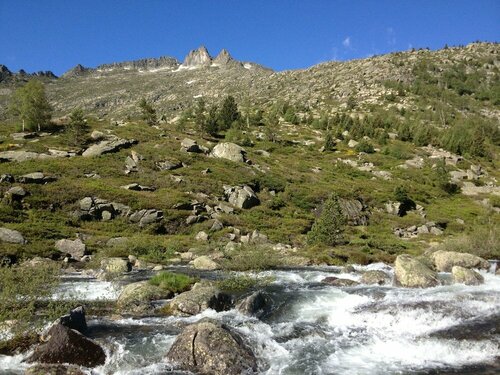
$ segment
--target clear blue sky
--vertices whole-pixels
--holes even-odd
[[[104,63],[167,55],[182,60],[189,50],[204,44],[214,56],[224,47],[237,59],[257,62],[277,70],[303,68],[328,60],[345,60],[418,47],[441,48],[446,45],[466,44],[475,40],[500,41],[500,0],[399,0],[360,0],[356,1],[300,0],[279,1],[275,0],[175,0],[80,0],[0,0],[0,63],[15,71],[22,68],[29,72],[41,70],[51,70],[59,75],[79,63],[92,67]]]

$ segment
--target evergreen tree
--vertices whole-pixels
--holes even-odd
[[[141,110],[142,116],[142,118],[148,125],[152,126],[157,124],[157,118],[156,111],[151,104],[144,98],[142,98],[139,102],[139,106]]]
[[[22,121],[22,130],[40,131],[45,126],[49,124],[52,116],[52,108],[47,99],[43,83],[38,80],[33,79],[23,86],[17,89],[14,93],[11,100],[10,107],[11,113],[15,116],[19,117]]]
[[[89,130],[89,128],[82,109],[75,109],[70,115],[70,121],[67,127],[67,131],[70,137],[70,143],[74,146],[79,146],[83,145],[86,141],[86,137]]]
[[[311,244],[321,244],[329,246],[334,246],[342,243],[345,240],[343,235],[346,223],[346,218],[340,206],[339,198],[336,194],[332,194],[324,203],[322,211],[320,215],[314,223],[311,229],[307,235],[308,242]]]
[[[218,125],[218,106],[216,105],[212,105],[209,110],[206,119],[204,123],[204,132],[213,136],[217,134],[219,126]]]
[[[336,142],[332,132],[327,132],[325,139],[325,142],[324,147],[325,151],[334,151],[336,146]]]
[[[234,122],[240,119],[240,115],[237,104],[233,96],[227,96],[224,101],[220,110],[219,115],[219,130],[224,131],[230,128]]]
[[[206,133],[206,117],[205,112],[206,108],[206,104],[203,98],[199,98],[201,99],[198,99],[197,104],[194,111],[195,122],[198,127],[202,133]]]

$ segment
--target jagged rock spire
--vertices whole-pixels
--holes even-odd
[[[234,59],[232,57],[226,49],[222,49],[221,51],[213,61],[215,64],[222,65],[228,64],[228,63]]]
[[[212,64],[212,59],[208,51],[205,46],[201,46],[196,50],[191,50],[184,60],[182,65],[186,67],[205,66]]]

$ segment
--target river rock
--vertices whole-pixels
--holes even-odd
[[[55,242],[55,248],[62,253],[71,255],[72,258],[79,261],[86,253],[86,245],[78,238],[74,240],[66,239],[62,239]]]
[[[249,348],[245,344],[241,336],[226,326],[214,320],[205,318],[198,322],[184,328],[182,332],[178,335],[167,355],[167,359],[177,364],[181,369],[195,372],[200,374],[223,375],[236,375],[254,373],[257,369],[257,364],[255,356]]]
[[[349,279],[339,278],[331,276],[332,277],[326,277],[320,282],[325,283],[333,286],[340,287],[344,287],[355,286],[359,285],[359,282]]]
[[[216,270],[220,268],[219,264],[218,264],[209,257],[207,256],[202,256],[195,258],[193,261],[193,266],[195,269],[202,270]]]
[[[121,149],[126,148],[131,146],[138,142],[135,140],[129,140],[117,138],[116,139],[104,140],[87,148],[81,155],[85,157],[90,157],[99,156],[103,154],[109,153],[116,152]]]
[[[224,193],[227,198],[228,202],[234,206],[244,209],[248,209],[260,204],[260,201],[251,187],[245,185],[243,186],[224,186]]]
[[[484,259],[472,254],[449,251],[444,251],[440,250],[431,254],[430,256],[433,261],[436,268],[439,272],[450,272],[454,266],[460,266],[466,268],[472,268],[489,269],[489,263]]]
[[[453,266],[452,271],[453,281],[456,283],[461,283],[467,285],[479,285],[484,283],[484,279],[482,275],[475,271],[470,269],[459,266]]]
[[[116,275],[132,271],[132,266],[128,259],[117,257],[112,257],[110,258],[106,258],[101,261],[101,266],[107,275]]]
[[[273,305],[273,301],[269,294],[261,291],[257,291],[242,300],[236,305],[236,309],[240,312],[246,315],[254,316],[260,319],[261,318],[267,315],[272,311]]]
[[[138,314],[147,313],[153,309],[152,301],[162,299],[171,298],[174,293],[151,284],[147,281],[140,281],[142,282],[133,283],[126,286],[122,291],[117,300],[117,308],[123,313]]]
[[[214,286],[208,283],[199,282],[195,284],[191,290],[177,295],[169,304],[166,310],[170,315],[181,316],[190,316],[198,314],[209,308],[219,311],[224,311],[230,309],[232,305],[232,299],[229,295],[222,292]]]
[[[436,273],[429,268],[423,263],[408,255],[404,254],[397,257],[395,263],[395,281],[404,287],[421,288],[433,287],[439,285],[439,281]]]
[[[27,242],[23,235],[18,231],[5,228],[1,227],[3,228],[0,228],[0,241],[3,242],[18,244],[26,244]]]
[[[66,363],[89,367],[96,367],[105,363],[106,356],[104,350],[94,341],[87,338],[77,331],[64,326],[61,324],[56,324],[48,331],[48,341],[36,347],[32,355],[27,360],[28,363],[38,362],[43,363]]]
[[[389,275],[386,273],[382,271],[378,270],[369,270],[371,271],[366,271],[362,276],[360,282],[363,284],[367,284],[371,285],[374,284],[383,285],[389,283],[391,279]]]
[[[88,328],[85,315],[85,310],[83,306],[79,306],[69,311],[69,314],[60,317],[56,322],[56,324],[62,324],[62,325],[75,330],[81,333],[85,333]]]
[[[243,148],[236,144],[228,142],[224,142],[216,145],[211,152],[211,156],[218,158],[223,158],[235,162],[245,162],[245,151]]]

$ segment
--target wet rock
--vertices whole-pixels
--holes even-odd
[[[117,257],[112,257],[110,258],[106,258],[101,261],[101,265],[106,275],[110,276],[113,275],[118,275],[132,271],[132,266],[128,259]]]
[[[50,182],[52,182],[56,180],[56,178],[52,176],[47,176],[44,174],[40,172],[34,172],[32,173],[26,174],[21,176],[17,179],[19,183],[23,183],[44,184]]]
[[[467,285],[479,285],[484,283],[484,279],[482,275],[481,275],[475,271],[459,266],[453,266],[452,271],[453,281],[456,283],[461,283]]]
[[[439,281],[436,273],[429,268],[423,263],[412,257],[406,254],[397,256],[395,263],[395,281],[404,287],[419,288],[425,288],[439,285]]]
[[[28,363],[38,362],[43,363],[65,363],[78,365],[88,367],[96,367],[105,363],[106,356],[103,349],[93,341],[87,338],[77,331],[64,326],[60,324],[56,324],[48,331],[48,341],[36,347],[32,355],[27,360]]]
[[[383,285],[389,283],[391,280],[390,276],[384,272],[379,270],[369,270],[371,271],[366,271],[362,276],[360,281],[362,284],[366,284],[373,285],[371,284]]]
[[[222,292],[214,286],[208,283],[201,282],[196,284],[195,284],[191,290],[180,294],[173,299],[169,304],[167,308],[167,312],[172,315],[179,316],[189,316],[198,314],[209,308],[219,311],[229,310],[232,306],[232,298],[227,294]]]
[[[274,302],[273,301],[269,294],[261,291],[257,291],[242,300],[236,305],[236,309],[240,312],[246,315],[254,316],[260,319],[261,318],[268,315],[272,310]]]
[[[85,373],[81,371],[79,367],[73,365],[53,364],[38,364],[28,368],[23,375],[85,375]]]
[[[62,239],[55,242],[55,248],[62,253],[71,255],[72,258],[79,261],[86,253],[86,245],[79,239],[72,240],[68,239]]]
[[[187,326],[178,336],[167,354],[167,359],[179,365],[181,369],[187,370],[202,374],[221,375],[238,375],[246,373],[254,373],[257,369],[257,364],[255,356],[252,352],[245,344],[239,335],[228,327],[212,319],[203,319],[197,323]]]
[[[27,242],[23,235],[18,231],[5,228],[1,227],[3,228],[0,228],[0,242],[4,242],[18,244],[26,244]]]
[[[138,142],[135,140],[130,140],[115,138],[117,139],[104,140],[87,148],[81,155],[85,157],[90,157],[99,156],[107,153],[111,153],[119,151],[120,149],[127,148]]]
[[[147,281],[140,281],[142,282],[133,283],[126,286],[122,291],[117,300],[117,307],[121,313],[137,314],[141,314],[149,312],[153,309],[152,301],[160,299],[171,298],[173,294],[169,291],[156,286],[152,285]]]
[[[56,324],[62,324],[62,325],[75,330],[81,333],[85,333],[88,328],[85,315],[85,310],[83,306],[79,306],[69,311],[69,314],[60,317],[56,322]]]
[[[218,264],[210,258],[207,256],[202,256],[195,258],[193,261],[193,266],[195,269],[202,270],[216,270],[220,268],[219,264]]]
[[[466,268],[472,268],[489,269],[489,263],[484,259],[472,254],[449,251],[443,251],[439,250],[431,254],[430,258],[432,259],[436,268],[439,272],[450,272],[453,266],[460,266]]]
[[[224,186],[224,193],[227,198],[228,202],[234,206],[244,209],[248,209],[260,204],[260,201],[253,190],[253,189],[246,185],[242,186],[233,186],[235,187],[228,186]]]
[[[192,153],[202,153],[203,151],[197,143],[197,142],[191,139],[187,138],[186,138],[182,140],[181,145],[181,151]]]
[[[216,145],[211,152],[211,156],[218,158],[223,158],[235,162],[245,162],[245,150],[241,147],[236,144],[228,142],[224,142]]]
[[[322,280],[321,282],[330,285],[338,287],[343,287],[356,286],[360,284],[356,281],[348,279],[339,278],[331,276],[332,277],[327,277]]]

